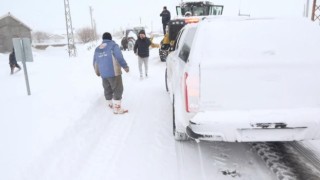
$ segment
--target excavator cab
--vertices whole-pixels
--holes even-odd
[[[223,11],[223,5],[215,5],[212,3],[208,1],[203,1],[199,2],[183,2],[178,6],[176,6],[176,12],[178,17],[172,20],[170,20],[167,26],[167,32],[160,44],[159,53],[160,59],[163,63],[166,59],[167,55],[171,52],[173,48],[172,47],[175,41],[176,37],[178,33],[186,24],[191,23],[196,23],[200,21],[202,17],[212,15],[222,15]]]
[[[176,6],[176,12],[178,16],[182,17],[187,15],[190,16],[201,16],[218,15],[222,15],[223,9],[224,6],[220,5],[215,5],[212,3],[208,1],[203,1],[201,2],[185,2],[180,4],[180,6]]]

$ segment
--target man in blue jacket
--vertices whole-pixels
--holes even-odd
[[[106,32],[103,35],[103,41],[95,50],[93,61],[94,67],[97,73],[97,75],[101,76],[103,85],[105,98],[107,101],[109,107],[113,109],[114,114],[123,114],[128,112],[128,110],[121,108],[121,102],[123,91],[122,75],[121,68],[122,68],[127,72],[129,72],[129,68],[124,58],[118,45],[113,41],[110,33]]]

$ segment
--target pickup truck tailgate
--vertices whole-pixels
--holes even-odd
[[[286,63],[282,64],[276,63],[270,63],[254,64],[246,63],[239,65],[206,63],[202,61],[200,71],[200,108],[203,110],[239,110],[262,109],[280,109],[320,107],[320,68],[319,64],[312,64]]]

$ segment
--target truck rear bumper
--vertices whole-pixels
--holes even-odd
[[[316,139],[320,139],[320,108],[302,108],[300,109],[262,110],[242,111],[209,111],[197,113],[189,122],[189,124],[186,128],[187,134],[192,138],[201,140],[216,141],[239,142],[277,141],[298,141]]]

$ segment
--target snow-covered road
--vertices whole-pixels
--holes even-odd
[[[266,180],[275,178],[274,174],[269,171],[262,160],[251,150],[249,144],[239,143],[203,142],[197,143],[193,141],[183,142],[176,142],[172,135],[172,116],[170,100],[164,86],[164,77],[165,63],[160,62],[157,49],[151,49],[149,78],[141,80],[138,77],[137,59],[132,52],[124,52],[125,57],[131,69],[130,73],[123,75],[125,89],[123,99],[123,106],[129,109],[129,113],[124,115],[114,115],[111,110],[106,108],[106,104],[103,96],[100,78],[94,77],[91,62],[92,52],[79,51],[78,62],[71,62],[59,57],[59,51],[64,52],[63,48],[53,48],[35,53],[35,62],[29,65],[33,94],[29,97],[35,105],[23,117],[31,122],[32,129],[36,129],[31,136],[20,137],[17,146],[24,146],[26,151],[21,150],[21,154],[15,158],[28,155],[30,149],[36,149],[26,161],[18,166],[16,175],[9,174],[15,165],[9,166],[9,170],[3,176],[9,179],[37,180],[107,180],[154,180],[158,179],[173,180],[241,179],[250,180],[262,179]],[[61,91],[57,89],[57,85],[51,82],[60,83],[63,87]],[[17,85],[12,84],[7,81],[9,87],[16,88]],[[24,88],[18,96],[25,96]],[[40,100],[41,95],[46,96],[47,100]],[[51,83],[43,84],[48,77]],[[23,118],[16,117],[15,121],[22,121]],[[28,131],[22,128],[23,134]],[[22,74],[15,74],[21,78]],[[76,88],[80,92],[73,92]],[[23,88],[24,83],[18,87]],[[45,125],[47,120],[50,125]],[[27,147],[28,142],[32,147]],[[39,111],[43,113],[35,113]]]
[[[129,114],[118,116],[113,114],[111,110],[105,108],[105,103],[102,95],[90,108],[73,126],[69,127],[59,139],[53,143],[49,149],[44,152],[40,159],[32,168],[27,170],[27,174],[23,179],[45,179],[50,180],[63,179],[74,180],[101,179],[124,180],[129,179],[133,180],[162,179],[170,180],[179,179],[184,180],[228,179],[233,176],[237,179],[274,179],[273,175],[265,166],[262,160],[249,150],[250,146],[239,143],[215,143],[203,142],[199,143],[193,142],[177,142],[172,138],[171,110],[168,97],[160,82],[158,86],[150,87],[148,81],[154,80],[161,82],[160,75],[140,82],[134,83],[141,83],[137,87],[128,81],[126,87],[130,86],[130,90],[126,90],[126,101],[123,106],[131,107]],[[236,170],[236,174],[224,175],[222,171],[231,172]]]
[[[3,85],[0,90],[1,99],[0,136],[1,147],[0,152],[0,179],[17,180],[151,180],[186,180],[233,179],[254,180],[258,179],[269,180],[277,179],[254,150],[250,144],[243,143],[203,142],[197,143],[193,141],[181,142],[175,141],[172,134],[172,110],[168,95],[165,90],[164,77],[165,63],[160,62],[157,49],[151,49],[149,78],[140,80],[138,70],[136,56],[130,51],[123,52],[131,71],[123,74],[124,87],[123,106],[129,109],[129,113],[122,115],[114,115],[110,109],[106,108],[100,78],[95,76],[92,67],[92,50],[85,46],[78,48],[78,57],[69,59],[63,47],[49,48],[44,51],[34,50],[35,63],[27,63],[31,87],[31,96],[26,95],[24,78],[21,72],[10,76],[7,61],[0,61],[0,80]],[[304,142],[305,147],[312,147],[317,155],[319,145],[317,141]],[[0,54],[0,59],[6,59],[8,54]]]

